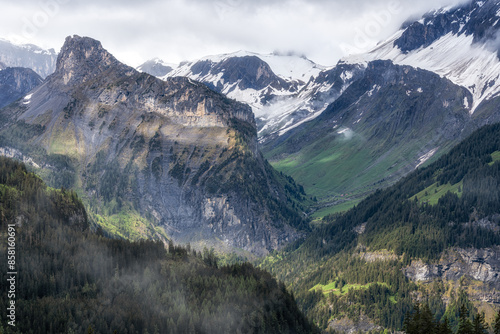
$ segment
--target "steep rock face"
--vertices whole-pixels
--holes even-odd
[[[0,71],[0,108],[1,108],[24,96],[33,89],[42,83],[42,79],[40,76],[30,69],[20,68],[7,68]]]
[[[438,278],[449,280],[459,280],[462,276],[466,276],[475,280],[495,285],[498,289],[500,286],[500,246],[495,248],[479,249],[466,249],[456,248],[446,251],[437,264],[427,264],[421,261],[415,261],[408,267],[404,271],[406,276],[414,281],[429,281]]]
[[[271,87],[280,90],[298,89],[296,88],[291,88],[292,84],[280,78],[274,74],[269,65],[259,58],[255,56],[246,56],[244,57],[229,58],[215,65],[210,72],[212,74],[216,74],[223,72],[221,79],[230,84],[236,84],[242,90],[249,89],[260,90],[267,87]],[[222,88],[222,85],[216,88]]]
[[[117,213],[132,207],[166,230],[168,235],[179,241],[212,243],[218,246],[242,248],[259,255],[278,248],[297,238],[298,234],[289,222],[300,226],[302,219],[291,207],[290,197],[284,186],[286,182],[270,167],[257,150],[255,123],[250,108],[217,94],[203,85],[186,78],[171,78],[164,82],[120,63],[95,40],[75,36],[67,39],[58,58],[56,71],[36,90],[28,103],[10,107],[3,113],[9,115],[11,123],[37,130],[28,141],[44,148],[49,156],[61,156],[68,161],[69,179],[73,178],[87,194],[90,201]],[[30,150],[19,141],[11,140],[21,150]],[[3,136],[13,136],[4,128]]]
[[[49,50],[45,50],[33,45],[24,45],[18,46],[4,40],[0,40],[0,62],[4,64],[7,67],[17,67],[30,68],[43,78],[45,78],[54,72],[56,64],[57,54],[53,49]]]
[[[479,249],[471,248],[467,249],[457,248],[453,248],[446,250],[437,263],[426,263],[420,260],[414,261],[407,267],[403,271],[406,277],[416,282],[431,282],[437,280],[456,282],[467,282],[476,281],[476,283],[467,283],[461,288],[466,290],[470,299],[475,302],[493,304],[500,304],[500,247],[496,246],[491,248]],[[443,296],[443,301],[448,303],[449,297]]]

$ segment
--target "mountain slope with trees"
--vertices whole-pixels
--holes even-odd
[[[327,216],[323,221],[306,239],[291,246],[286,251],[274,253],[261,264],[292,287],[303,309],[322,327],[326,327],[330,321],[344,316],[357,319],[363,314],[368,315],[382,326],[397,329],[401,328],[405,313],[410,310],[419,291],[426,295],[434,289],[429,286],[422,288],[418,280],[412,282],[409,272],[424,268],[420,263],[435,264],[436,272],[431,275],[423,276],[423,281],[443,280],[444,285],[435,285],[435,294],[436,309],[446,310],[443,297],[450,299],[451,290],[458,297],[458,291],[464,290],[469,297],[477,301],[484,299],[495,301],[500,285],[500,280],[487,276],[491,273],[494,277],[500,268],[495,262],[490,263],[480,255],[482,251],[494,253],[500,245],[499,223],[500,205],[500,123],[480,129],[428,167],[418,169],[393,186],[376,192],[347,213]],[[472,257],[471,261],[476,261],[475,267],[459,267],[468,260],[462,256]],[[458,260],[455,270],[455,277],[446,272]],[[486,270],[482,275],[476,270]]]
[[[318,332],[299,311],[292,296],[282,283],[278,283],[267,273],[248,264],[241,264],[219,267],[213,251],[198,252],[170,244],[167,251],[163,243],[150,241],[133,242],[106,238],[90,225],[83,204],[73,191],[52,189],[46,186],[38,176],[28,172],[23,164],[6,158],[0,158],[0,191],[1,253],[6,254],[7,224],[16,224],[16,266],[18,270],[15,301],[16,309],[16,327],[9,326],[4,316],[0,323],[0,332],[5,333],[246,333],[314,333]],[[8,298],[0,298],[0,308],[7,309]],[[0,266],[7,269],[7,256],[1,256]],[[7,291],[9,282],[1,280],[0,290]]]

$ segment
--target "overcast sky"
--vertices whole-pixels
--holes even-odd
[[[154,57],[158,57],[174,64],[184,60],[193,60],[203,56],[244,50],[262,53],[281,52],[292,52],[304,55],[322,65],[333,65],[343,56],[365,50],[391,35],[409,17],[422,14],[434,8],[460,2],[457,0],[251,0],[29,0],[3,1],[0,16],[0,37],[22,43],[30,43],[59,51],[67,35],[87,36],[100,40],[105,48],[125,63],[134,66]]]

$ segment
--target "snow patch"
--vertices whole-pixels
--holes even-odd
[[[415,170],[427,161],[437,152],[438,148],[435,148],[431,150],[430,151],[423,155],[418,159],[419,163],[416,165]]]
[[[469,102],[467,97],[464,97],[464,102],[463,100],[464,107],[465,109],[469,109],[470,107]]]
[[[28,105],[31,101],[30,102],[32,95],[33,94],[30,94],[24,97],[24,101],[23,104]]]
[[[377,85],[374,85],[371,90],[366,94],[370,97],[371,97],[375,91],[376,89],[377,91],[380,90],[381,87]]]
[[[347,140],[353,139],[352,138],[354,134],[354,131],[349,128],[344,128],[338,131],[337,130],[337,134],[344,135],[344,138]]]
[[[344,71],[340,76],[343,81],[344,82],[346,82],[353,78],[353,73],[350,71]]]

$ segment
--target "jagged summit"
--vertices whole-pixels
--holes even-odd
[[[112,68],[116,68],[122,72],[134,72],[134,69],[123,64],[116,59],[113,55],[103,48],[101,43],[94,39],[87,37],[82,37],[75,35],[67,37],[58,57],[55,74],[57,76],[62,76],[65,84],[68,84],[80,81],[84,82],[91,78]]]

